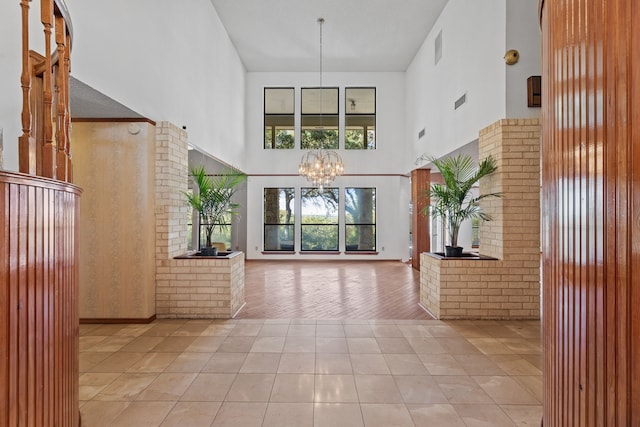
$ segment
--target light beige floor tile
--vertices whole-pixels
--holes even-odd
[[[345,336],[348,338],[374,338],[372,327],[367,323],[365,324],[345,324],[344,327]]]
[[[225,338],[217,336],[198,336],[186,349],[187,352],[201,352],[212,353],[217,351]]]
[[[82,426],[99,427],[107,427],[124,409],[132,403],[129,401],[98,401],[95,400],[87,402],[81,406],[80,411],[82,418]]]
[[[164,339],[163,337],[143,336],[139,336],[134,339],[126,345],[120,349],[120,351],[131,352],[149,352]]]
[[[316,349],[315,347],[316,337],[309,337],[287,336],[283,351],[287,353],[314,353]]]
[[[339,323],[340,324],[330,324],[326,325],[324,324],[320,324],[316,326],[316,337],[345,337],[345,333],[343,325]]]
[[[160,426],[161,427],[209,427],[212,423],[221,405],[221,402],[177,402]]]
[[[353,403],[316,403],[314,406],[314,427],[364,427],[360,405]]]
[[[210,401],[224,401],[227,394],[237,374],[211,373],[200,373],[197,376],[181,396],[180,401],[199,401],[203,402]]]
[[[474,376],[473,378],[492,399],[498,404],[540,404],[540,402],[528,391],[513,379],[507,376]]]
[[[452,355],[444,354],[420,354],[419,357],[430,375],[466,375],[466,372],[462,366]]]
[[[256,337],[259,333],[262,327],[262,324],[256,323],[240,323],[242,324],[237,324],[229,334],[231,336],[245,336]]]
[[[151,350],[154,352],[183,352],[192,344],[196,337],[190,336],[167,336]]]
[[[235,379],[227,395],[226,401],[264,402],[269,400],[275,377],[275,374],[238,374]]]
[[[449,337],[439,337],[435,338],[442,348],[444,348],[447,354],[456,355],[454,354],[466,355],[481,354],[480,350],[466,339],[465,338]]]
[[[504,371],[487,356],[480,354],[454,354],[453,356],[460,364],[468,375],[504,375]]]
[[[359,399],[361,403],[402,403],[403,400],[394,380],[392,376],[388,375],[355,375],[355,381],[358,393]]]
[[[156,321],[154,325],[143,333],[142,335],[147,336],[153,336],[166,337],[171,335],[175,330],[179,329],[184,322],[176,322],[172,323],[164,321]]]
[[[79,357],[79,372],[87,372],[112,355],[112,353],[108,352],[80,352]]]
[[[300,373],[315,374],[315,369],[316,357],[315,353],[282,353],[277,372],[280,373],[295,373],[302,374]]]
[[[316,337],[316,353],[348,353],[347,342],[345,338],[335,337]]]
[[[515,354],[541,354],[541,341],[528,338],[498,338],[498,340],[508,348]]]
[[[299,323],[304,321],[304,319],[299,319],[297,320],[292,320],[287,333],[287,336],[310,337],[314,337],[316,328],[315,321],[311,324],[307,323]]]
[[[106,358],[89,369],[88,372],[114,373],[123,372],[133,365],[143,357],[145,353],[138,353],[116,352]]]
[[[79,400],[89,400],[91,399],[115,380],[120,374],[118,373],[84,373],[79,376]]]
[[[452,405],[443,403],[439,403],[437,404],[424,404],[406,405],[409,411],[416,427],[435,427],[439,426],[446,427],[465,427],[465,424],[457,413]]]
[[[408,410],[404,404],[362,404],[361,408],[365,425],[368,427],[387,427],[391,426],[398,427],[415,427]]]
[[[288,330],[289,326],[288,322],[284,324],[267,324],[263,325],[258,335],[259,336],[263,336],[282,337],[287,335]]]
[[[220,373],[238,373],[247,356],[247,353],[234,353],[230,352],[228,353],[215,353],[203,368],[201,372]]]
[[[177,401],[197,376],[195,373],[163,373],[158,375],[154,381],[143,391],[137,396],[136,400],[141,401]]]
[[[261,336],[256,338],[249,352],[258,352],[263,353],[267,352],[278,353],[282,353],[285,341],[285,337],[271,337],[269,336],[265,337]]]
[[[421,359],[416,354],[384,354],[383,356],[392,375],[429,375]]]
[[[221,345],[217,351],[218,352],[242,353],[246,353],[250,351],[256,338],[257,337],[233,336],[228,336],[225,340]]]
[[[464,336],[459,330],[452,326],[444,323],[438,324],[430,324],[424,327],[424,328],[430,336],[437,337],[459,337]]]
[[[542,375],[542,371],[532,364],[521,355],[509,354],[504,354],[502,355],[489,355],[490,359],[496,363],[506,374],[518,376],[521,375],[528,375],[533,376],[538,375]]]
[[[382,354],[350,354],[351,363],[354,374],[392,374]]]
[[[406,376],[394,376],[395,382],[402,396],[403,400],[406,404],[433,403],[448,403],[448,400],[443,393],[438,385],[431,376],[421,375],[408,375]]]
[[[368,338],[347,338],[347,344],[349,353],[354,354],[373,354],[375,353],[380,354],[381,350],[375,338],[372,337]]]
[[[422,325],[418,324],[406,324],[398,326],[403,336],[407,338],[412,337],[410,338],[425,337],[431,337],[431,335]]]
[[[440,345],[436,338],[430,337],[406,337],[409,343],[417,354],[446,354],[446,350]]]
[[[398,326],[393,324],[375,324],[371,326],[374,337],[379,338],[405,338]]]
[[[206,320],[190,320],[174,331],[171,335],[174,336],[200,336],[204,330],[205,330],[211,325],[210,321]]]
[[[97,351],[112,352],[117,351],[132,341],[135,337],[123,336],[111,336],[91,346],[91,351]]]
[[[501,408],[518,427],[539,427],[542,419],[542,405],[500,405]]]
[[[270,399],[271,402],[279,402],[294,403],[305,402],[312,403],[314,400],[314,386],[315,376],[311,374],[277,374],[274,381]]]
[[[214,323],[207,327],[200,335],[202,337],[206,336],[217,337],[227,337],[233,329],[235,325],[231,324]]]
[[[337,403],[356,403],[359,401],[354,379],[353,375],[316,375],[315,380],[315,393],[314,402]]]
[[[119,414],[109,426],[112,427],[156,427],[160,425],[164,419],[174,406],[174,402],[163,402],[153,401],[151,402],[133,402]]]
[[[521,385],[533,395],[539,402],[543,402],[543,376],[513,376],[512,379]]]
[[[272,403],[274,402],[268,404],[262,427],[313,427],[313,403]]]
[[[153,327],[153,324],[128,324],[116,332],[115,331],[114,335],[125,336],[138,337],[148,330]]]
[[[506,346],[496,338],[489,337],[491,338],[468,338],[468,341],[474,345],[481,352],[486,355],[496,355],[513,354],[513,351]]]
[[[178,356],[165,370],[165,372],[172,372],[195,373],[200,372],[212,356],[210,353],[194,352],[187,352],[185,351]]]
[[[211,427],[261,427],[263,422],[267,406],[267,402],[224,402],[218,412]]]
[[[81,336],[79,339],[79,351],[92,351],[91,348],[101,342],[110,337],[106,336]]]
[[[277,352],[271,353],[248,353],[246,358],[239,372],[242,373],[276,373],[280,362],[281,353]]]
[[[468,427],[514,427],[516,426],[506,414],[502,410],[498,405],[493,405],[455,404],[454,407],[460,416]]]
[[[122,374],[95,396],[93,400],[110,401],[129,401],[133,400],[150,384],[154,381],[158,374],[152,373],[142,373],[138,374],[134,373],[125,373]]]
[[[490,396],[480,387],[474,379],[468,376],[432,376],[450,403],[454,404],[458,403],[465,404],[490,404],[494,403]]]
[[[393,337],[389,338],[376,338],[377,343],[382,353],[393,354],[415,354],[414,349],[404,337]]]
[[[339,353],[335,354],[329,353],[316,353],[316,359],[315,374],[352,374],[353,372],[350,355],[346,353]]]
[[[170,353],[161,353],[151,352],[145,354],[142,358],[125,371],[134,373],[139,372],[155,372],[159,373],[164,371],[181,353],[176,352]]]

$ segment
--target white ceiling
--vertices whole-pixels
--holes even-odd
[[[323,71],[405,71],[448,0],[210,0],[219,16],[248,71],[314,71],[319,69],[319,25],[316,20],[320,17],[325,19],[323,30]]]

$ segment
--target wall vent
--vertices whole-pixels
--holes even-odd
[[[418,139],[422,139],[420,138],[424,137],[425,133],[425,128],[421,129],[418,133]]]
[[[466,103],[466,93],[465,92],[460,98],[455,101],[454,105],[454,109],[458,109],[461,106]]]
[[[434,43],[434,65],[438,63],[440,60],[442,56],[442,30],[440,30],[440,31],[436,37]]]

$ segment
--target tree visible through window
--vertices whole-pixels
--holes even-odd
[[[294,188],[264,188],[264,250],[269,251],[294,251],[294,205],[295,195]]]
[[[345,237],[346,251],[376,251],[376,188],[345,188]]]
[[[264,149],[292,149],[295,147],[294,114],[294,88],[264,88]]]
[[[345,88],[345,149],[376,149],[376,88],[352,88]]]
[[[302,88],[301,103],[301,149],[317,149],[322,147],[326,149],[338,149],[339,142],[338,117],[338,88]]]

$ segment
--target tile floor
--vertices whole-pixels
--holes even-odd
[[[540,323],[536,321],[334,320],[271,320],[239,319],[235,320],[159,320],[147,325],[81,325],[80,352],[80,392],[83,426],[174,426],[187,427],[210,426],[317,426],[368,426],[540,426],[542,391]]]

